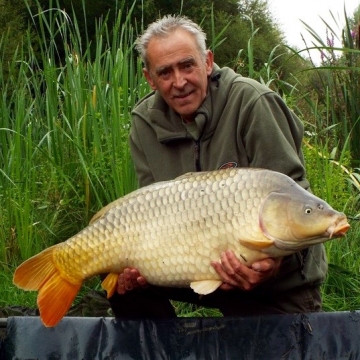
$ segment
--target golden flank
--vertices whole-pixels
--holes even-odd
[[[230,249],[247,265],[268,257],[282,257],[318,243],[343,236],[350,227],[344,214],[336,211],[329,204],[303,189],[287,176],[270,170],[240,168],[187,174],[171,181],[159,182],[135,191],[109,204],[93,217],[90,225],[68,240],[45,250],[26,261],[17,268],[14,275],[14,284],[23,289],[39,291],[37,300],[41,318],[45,326],[55,326],[69,309],[84,280],[98,274],[109,273],[102,284],[109,298],[116,289],[118,275],[127,267],[135,267],[152,285],[178,287],[190,287],[198,294],[206,295],[216,290],[221,284],[221,280],[211,265],[211,261],[218,261],[222,252]]]

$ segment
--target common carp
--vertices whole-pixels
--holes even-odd
[[[186,174],[174,180],[155,183],[132,192],[106,206],[95,215],[88,226],[66,241],[48,248],[24,262],[15,271],[13,283],[22,289],[39,291],[37,301],[42,321],[46,326],[55,326],[68,311],[84,280],[98,274],[108,273],[102,284],[110,298],[116,289],[118,275],[126,267],[136,267],[150,284],[161,286],[190,287],[197,293],[205,295],[215,291],[221,284],[221,280],[211,265],[211,261],[218,261],[222,252],[231,249],[243,263],[250,265],[255,261],[270,257],[280,257],[296,252],[312,245],[343,236],[350,227],[344,214],[337,211],[324,201],[302,188],[288,176],[271,170],[240,168]]]

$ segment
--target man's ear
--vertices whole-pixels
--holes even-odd
[[[206,70],[208,77],[212,73],[214,61],[214,57],[212,52],[210,51],[212,50],[207,50],[206,63]]]
[[[157,90],[157,87],[151,76],[149,71],[145,68],[143,68],[143,73],[152,90]]]

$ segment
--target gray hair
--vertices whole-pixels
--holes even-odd
[[[147,50],[150,40],[154,37],[165,37],[176,30],[181,29],[186,31],[193,35],[195,39],[200,52],[205,58],[207,53],[206,52],[206,35],[200,26],[188,18],[184,16],[177,16],[167,15],[160,19],[155,22],[151,23],[143,34],[136,41],[136,47],[144,63],[147,70],[149,66],[147,55]]]

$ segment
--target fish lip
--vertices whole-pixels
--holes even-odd
[[[329,237],[329,239],[333,239],[332,238],[344,236],[349,229],[350,227],[350,225],[345,218],[339,222],[339,223],[332,227],[328,229]]]
[[[326,234],[328,234],[329,238],[330,239],[338,237],[344,236],[349,229],[350,228],[350,224],[349,224],[345,215],[343,215],[337,222],[329,226],[329,227],[327,230]]]

